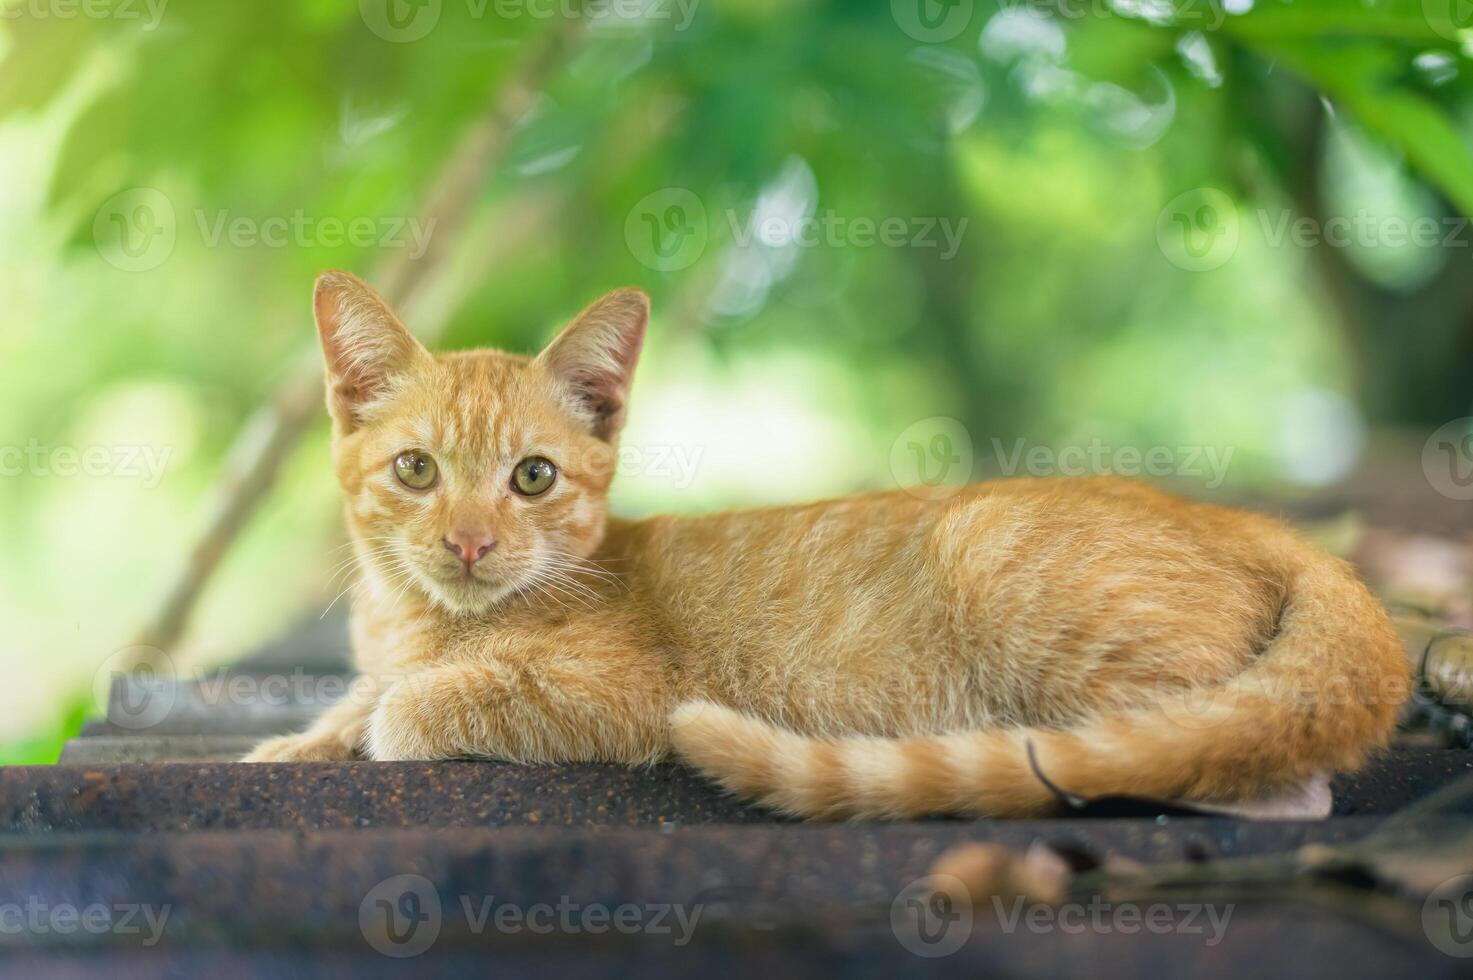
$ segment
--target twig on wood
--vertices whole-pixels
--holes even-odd
[[[224,475],[215,492],[217,505],[164,602],[145,627],[136,645],[168,652],[177,646],[193,611],[229,549],[272,488],[285,461],[323,411],[323,383],[320,356],[314,347],[305,353],[267,403],[248,420],[229,455]],[[434,180],[428,185],[422,217],[435,232],[425,253],[414,260],[401,250],[371,277],[388,301],[401,308],[409,307],[440,270],[474,208],[477,194],[502,158],[516,123],[533,107],[536,96],[568,58],[582,36],[582,19],[571,17],[564,27],[551,32],[514,78],[499,86],[488,112],[473,123]],[[449,315],[415,325],[424,339],[431,342],[442,329]]]

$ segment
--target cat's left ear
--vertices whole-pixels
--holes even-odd
[[[627,288],[608,294],[583,311],[536,359],[562,384],[573,401],[574,410],[587,417],[594,435],[605,441],[613,441],[624,424],[626,406],[633,373],[643,344],[650,308],[649,297],[639,289]]]

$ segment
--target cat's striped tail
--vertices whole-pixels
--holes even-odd
[[[1095,718],[1071,729],[1002,729],[897,739],[871,737],[811,738],[710,702],[690,702],[677,707],[671,718],[673,745],[683,757],[734,792],[789,813],[809,817],[910,817],[939,813],[1026,817],[1056,810],[1059,797],[1034,773],[1028,758],[1030,742],[1040,771],[1058,788],[1087,797],[1120,794],[1177,800],[1240,802],[1293,789],[1327,773],[1355,768],[1388,738],[1408,689],[1408,661],[1383,609],[1343,563],[1317,555],[1305,557],[1290,574],[1278,632],[1254,664],[1219,688],[1154,693],[1136,708]]]

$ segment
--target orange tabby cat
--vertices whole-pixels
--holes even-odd
[[[1251,801],[1357,765],[1389,736],[1408,683],[1406,659],[1383,610],[1349,570],[1270,518],[1177,499],[1115,478],[1000,481],[932,502],[902,492],[706,516],[620,521],[605,514],[615,452],[649,309],[642,292],[621,290],[595,303],[535,359],[487,351],[431,356],[364,282],[335,271],[319,279],[314,305],[327,364],[336,468],[363,577],[353,614],[353,639],[364,685],[305,732],[264,743],[252,761],[479,757],[519,761],[601,760],[640,764],[678,753],[733,790],[799,815],[896,817],[938,812],[1026,816],[1057,806],[1027,757],[1060,788],[1088,796],[1119,793],[1208,801]]]

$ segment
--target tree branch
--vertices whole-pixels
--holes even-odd
[[[272,489],[282,467],[304,435],[322,415],[323,383],[320,356],[315,348],[306,351],[265,406],[248,421],[229,454],[224,476],[215,491],[217,505],[175,582],[135,645],[167,652],[176,647],[201,596],[236,539]],[[425,194],[422,218],[434,231],[424,255],[411,259],[406,251],[398,252],[370,277],[389,302],[402,309],[413,304],[444,265],[474,208],[476,196],[502,158],[516,123],[533,107],[535,97],[567,60],[582,38],[582,18],[568,18],[562,27],[549,33],[514,78],[503,84],[492,98],[488,112],[474,121]],[[451,310],[443,310],[440,316],[415,325],[422,338],[431,342],[443,329]]]

